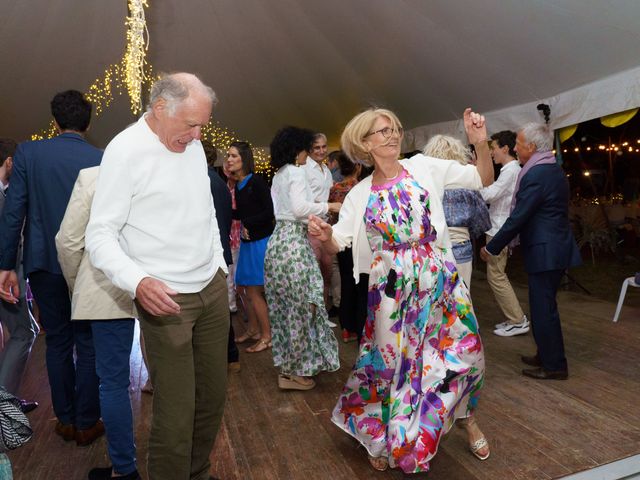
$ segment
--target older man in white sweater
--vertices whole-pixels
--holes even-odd
[[[151,479],[181,479],[208,480],[210,466],[209,457],[223,413],[226,379],[226,356],[229,321],[224,258],[211,195],[205,155],[200,140],[202,127],[209,122],[215,98],[215,93],[192,74],[178,73],[162,77],[152,87],[149,109],[140,120],[116,136],[105,150],[86,234],[86,246],[93,264],[104,272],[114,284],[135,298],[146,343],[151,377],[154,387],[153,417],[149,445],[148,473]]]

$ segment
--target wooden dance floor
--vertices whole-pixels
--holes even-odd
[[[491,445],[492,455],[486,462],[480,462],[468,451],[462,429],[453,429],[442,441],[429,473],[410,477],[438,480],[550,479],[602,465],[640,452],[640,416],[637,411],[640,394],[640,308],[625,307],[618,323],[611,322],[615,305],[576,293],[560,292],[559,301],[570,371],[569,381],[536,381],[522,376],[519,354],[535,352],[531,334],[502,339],[491,333],[493,324],[502,321],[492,295],[480,274],[473,279],[472,296],[484,336],[487,372],[477,418]],[[230,375],[224,421],[212,456],[213,474],[223,479],[288,480],[395,479],[406,478],[400,471],[374,472],[369,465],[364,450],[330,422],[330,414],[356,354],[356,345],[340,343],[342,367],[337,373],[319,375],[316,389],[306,392],[279,391],[270,352],[241,355],[242,372]],[[79,448],[73,443],[66,443],[52,432],[55,422],[51,407],[44,358],[44,339],[39,336],[28,368],[23,393],[25,398],[40,401],[40,407],[29,416],[35,431],[32,442],[10,454],[16,480],[86,480],[89,468],[108,465],[105,439],[99,439],[91,447]],[[144,475],[152,397],[139,392],[147,374],[141,362],[137,341],[132,358],[132,394],[140,470]],[[527,300],[526,288],[518,287],[517,292],[524,306]],[[242,321],[235,317],[236,331],[243,332]]]

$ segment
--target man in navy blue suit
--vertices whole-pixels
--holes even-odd
[[[24,274],[29,280],[32,291],[40,310],[40,319],[46,332],[46,358],[53,408],[58,420],[54,431],[67,441],[74,440],[80,445],[87,445],[105,432],[100,417],[97,376],[95,369],[95,354],[89,321],[71,321],[71,308],[67,286],[57,259],[55,237],[65,212],[79,170],[100,165],[102,151],[90,145],[84,138],[91,116],[91,105],[79,91],[71,90],[56,94],[51,103],[51,109],[59,135],[47,140],[26,142],[19,145],[14,156],[11,183],[0,222],[0,299],[15,304],[19,300],[19,285],[15,269],[18,248],[24,224],[24,247],[23,258]],[[74,346],[77,359],[74,363]]]
[[[505,246],[517,244],[519,238],[528,275],[530,311],[534,338],[537,346],[537,353],[533,356],[522,356],[522,362],[535,368],[521,370],[523,375],[534,378],[563,380],[568,378],[568,370],[556,297],[559,284],[565,270],[581,263],[579,252],[570,225],[568,215],[569,187],[563,170],[557,163],[553,151],[553,133],[546,124],[528,123],[517,133],[515,150],[523,167],[518,177],[510,216],[495,236],[481,251],[482,258],[486,261],[490,255],[497,255]]]

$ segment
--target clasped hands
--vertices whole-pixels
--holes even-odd
[[[332,229],[331,225],[314,215],[309,215],[308,220],[308,230],[311,235],[321,241],[324,242],[331,240],[332,236]]]

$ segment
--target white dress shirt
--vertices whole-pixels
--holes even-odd
[[[306,175],[306,179],[314,201],[317,202],[328,202],[330,190],[333,184],[333,179],[330,169],[325,165],[317,162],[308,156],[305,165],[302,167]],[[324,215],[322,217],[325,221],[328,217]]]
[[[85,243],[93,265],[104,272],[114,284],[134,297],[138,283],[145,277],[149,276],[160,280],[179,293],[195,293],[201,291],[212,279],[219,268],[227,272],[211,194],[205,155],[200,141],[192,141],[182,153],[170,152],[160,141],[143,118],[116,136],[106,148],[101,165],[87,230]]]
[[[490,205],[489,210],[491,222],[491,229],[487,231],[487,235],[494,236],[501,228],[509,216],[511,211],[511,203],[518,175],[521,169],[518,161],[514,160],[502,166],[499,176],[495,182],[489,186],[481,189],[480,193],[484,201]]]

